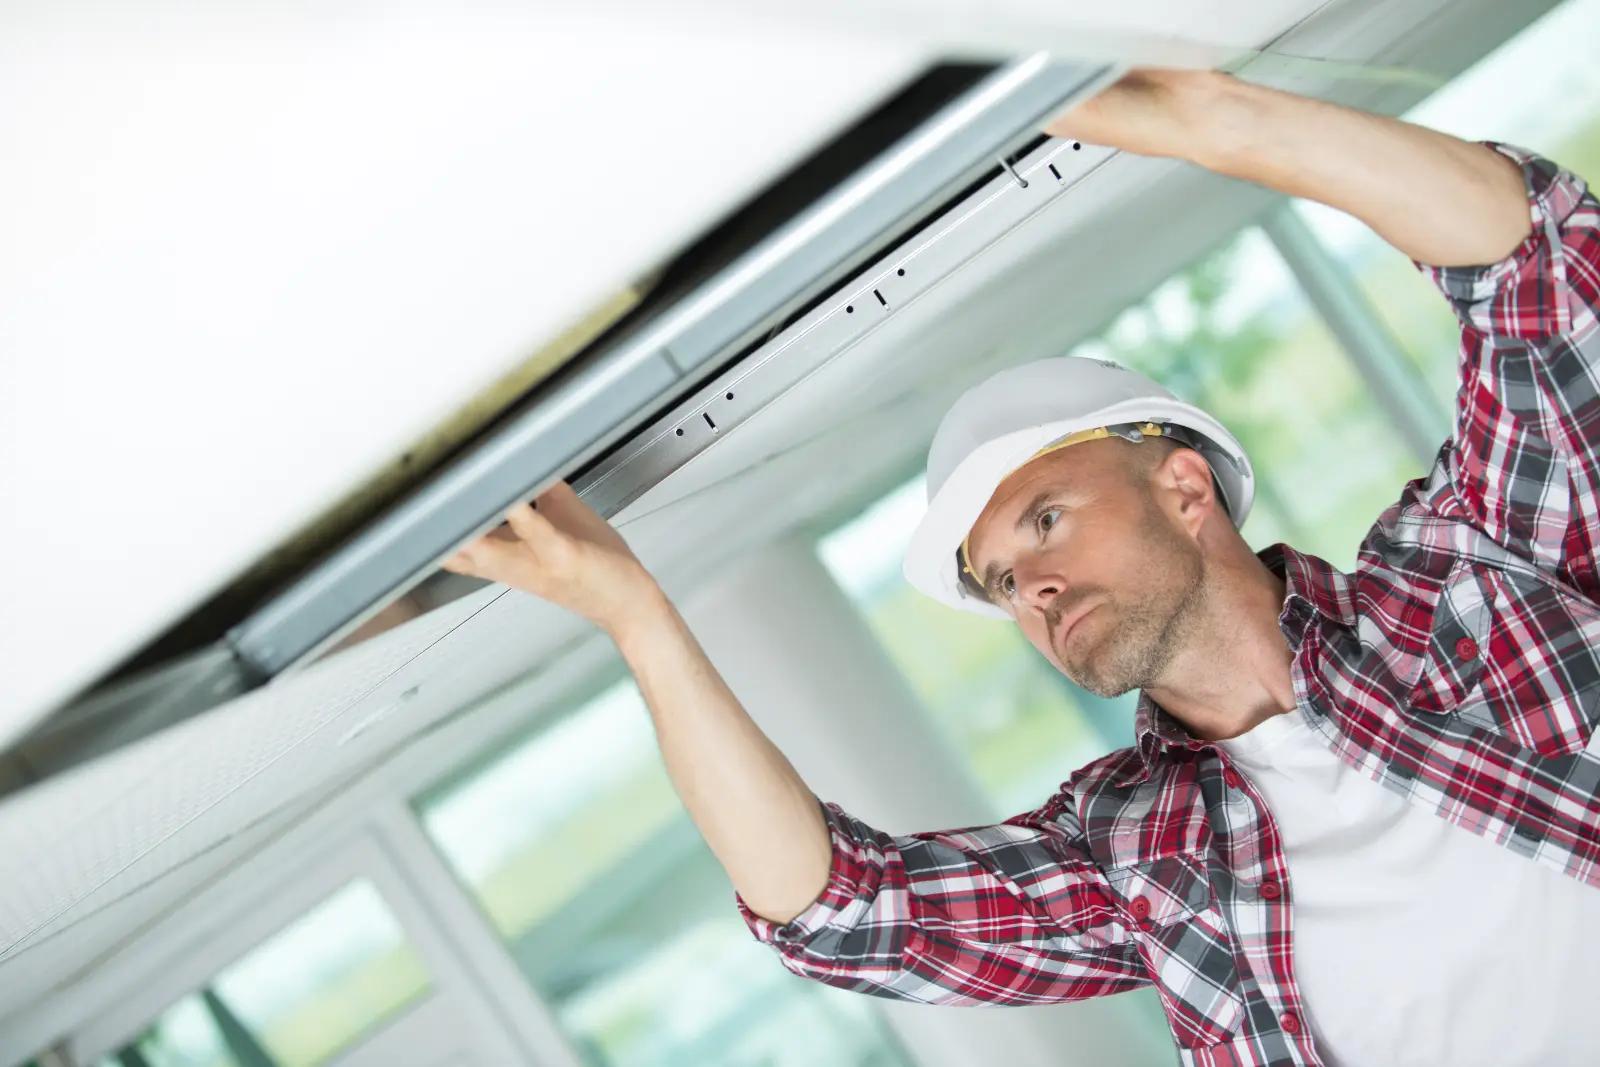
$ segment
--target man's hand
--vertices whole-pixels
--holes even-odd
[[[534,507],[523,501],[505,512],[507,523],[459,549],[442,563],[445,570],[506,584],[578,613],[612,634],[633,608],[656,589],[655,582],[615,529],[580,499],[566,482],[558,481],[536,499]]]

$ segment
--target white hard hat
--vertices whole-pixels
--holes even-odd
[[[928,509],[912,536],[903,565],[906,579],[920,591],[949,606],[995,618],[1012,617],[962,580],[964,542],[995,491],[1009,475],[1039,455],[1073,443],[1113,434],[1137,441],[1150,434],[1167,436],[1201,453],[1210,465],[1235,528],[1241,527],[1253,501],[1253,471],[1243,448],[1219,422],[1147,377],[1108,360],[1069,356],[1035,361],[1005,369],[965,392],[944,416],[933,438],[927,464]]]

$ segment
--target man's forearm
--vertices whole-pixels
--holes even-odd
[[[1363,220],[1378,234],[1413,259],[1438,267],[1493,263],[1508,254],[1530,233],[1529,208],[1520,169],[1511,160],[1484,146],[1406,122],[1226,79],[1216,139],[1198,150],[1195,163],[1287,193],[1328,204]]]
[[[666,595],[657,589],[640,599],[638,611],[608,630],[633,674],[649,708],[664,761],[678,795],[740,895],[756,914],[783,924],[808,907],[825,886],[832,858],[831,839],[815,796],[779,749],[765,736],[736,699]]]
[[[1486,147],[1408,123],[1259,86],[1209,71],[1140,71],[1047,127],[1050,131],[1147,154],[1177,157],[1288,194],[1322,202],[1352,214],[1409,257],[1438,267],[1492,263],[1512,251],[1530,231],[1529,211],[1521,173],[1514,162]]]

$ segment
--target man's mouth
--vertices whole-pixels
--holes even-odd
[[[1071,616],[1062,620],[1060,632],[1058,638],[1058,643],[1063,645],[1082,619],[1095,609],[1099,605],[1094,605],[1081,609]]]

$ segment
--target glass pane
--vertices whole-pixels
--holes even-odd
[[[773,965],[769,950],[753,941],[732,905],[732,886],[677,799],[661,762],[649,713],[628,679],[417,802],[424,828],[495,926],[523,974],[551,1006],[559,1023],[587,1064],[638,1067],[688,1063],[907,1067],[868,998],[804,981]]]
[[[1406,119],[1465,138],[1497,140],[1536,150],[1586,178],[1600,176],[1600,68],[1592,60],[1600,46],[1600,0],[1566,0],[1406,113]],[[1458,329],[1453,315],[1430,283],[1402,256],[1355,219],[1319,204],[1298,201],[1295,207],[1348,268],[1444,411],[1455,411]]]
[[[218,1022],[197,992],[178,1002],[161,1014],[134,1042],[99,1061],[96,1067],[236,1067],[246,1067],[229,1052]]]
[[[421,996],[429,985],[424,967],[373,884],[360,879],[350,884],[218,974],[211,984],[169,1007],[132,1043],[100,1061],[99,1067],[311,1067],[325,1062]]]
[[[219,974],[212,986],[281,1067],[309,1067],[323,1062],[416,998],[429,987],[425,968],[373,884],[360,879],[343,888],[292,925]]]

